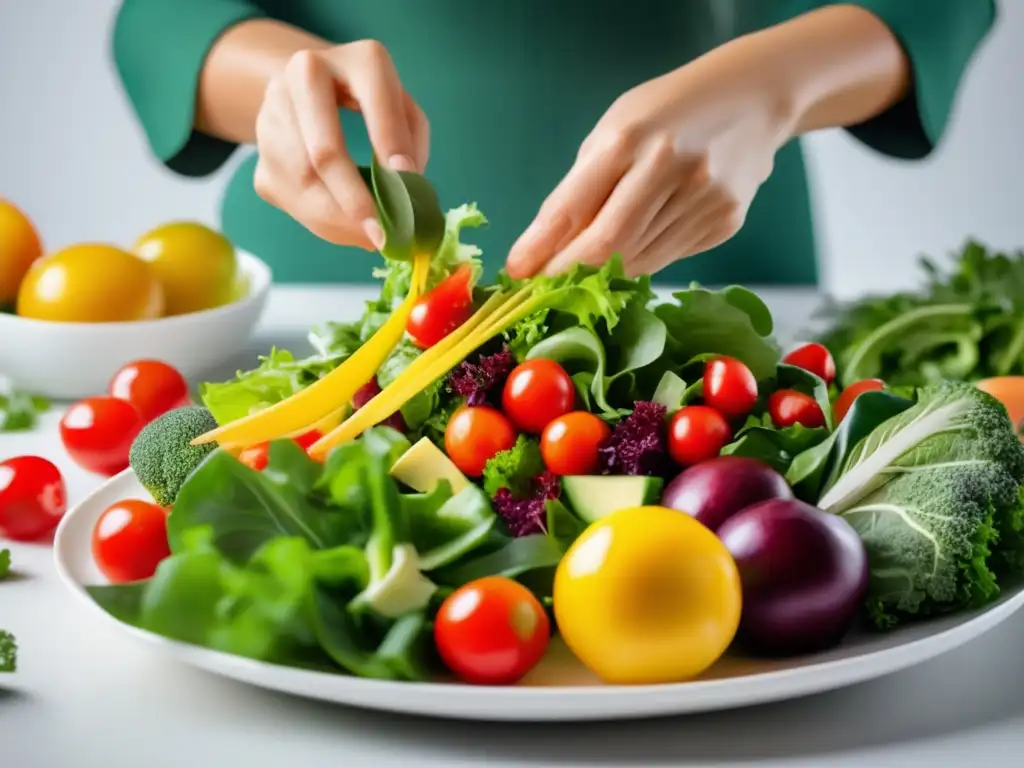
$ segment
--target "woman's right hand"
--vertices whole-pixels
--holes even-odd
[[[338,113],[339,106],[361,112],[365,120],[370,142],[379,160],[395,170],[423,172],[429,153],[429,124],[423,112],[403,87],[387,50],[377,41],[365,40],[325,49],[300,51],[269,81],[256,121],[255,132],[259,157],[254,176],[254,188],[261,198],[292,216],[317,236],[337,244],[380,250],[384,244],[384,233],[378,221],[374,200],[355,163],[348,154]]]

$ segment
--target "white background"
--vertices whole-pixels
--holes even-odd
[[[49,249],[88,239],[129,243],[144,230],[168,218],[192,218],[216,224],[219,194],[233,165],[199,182],[174,176],[152,160],[117,79],[109,53],[109,34],[117,0],[0,0],[0,195],[17,202],[37,221]],[[1000,0],[1000,21],[967,72],[952,123],[939,152],[925,163],[894,163],[860,147],[838,130],[809,137],[807,142],[826,289],[841,295],[905,286],[917,281],[916,256],[924,252],[942,256],[973,235],[999,248],[1024,247],[1024,152],[1021,147],[1024,123],[1024,0]]]

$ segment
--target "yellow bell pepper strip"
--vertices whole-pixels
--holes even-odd
[[[527,287],[507,297],[496,294],[463,326],[420,356],[383,391],[379,393],[338,427],[309,447],[309,455],[319,459],[334,447],[358,437],[362,432],[392,415],[426,386],[445,375],[485,342],[536,310],[536,306],[528,301],[532,291]]]
[[[431,257],[431,253],[419,253],[414,257],[412,277],[408,294],[401,304],[376,333],[336,369],[318,381],[288,398],[254,414],[222,426],[196,438],[191,444],[199,445],[217,441],[222,447],[243,447],[305,432],[332,416],[349,403],[357,390],[369,381],[403,337],[409,315],[426,284]]]

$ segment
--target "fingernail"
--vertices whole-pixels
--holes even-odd
[[[391,169],[397,171],[414,172],[416,169],[415,164],[411,158],[405,155],[394,155],[389,158],[388,164]]]
[[[377,220],[372,219],[366,219],[363,223],[363,230],[377,251],[381,251],[385,245],[386,237],[384,232]]]

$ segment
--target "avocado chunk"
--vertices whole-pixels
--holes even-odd
[[[657,503],[660,497],[663,481],[659,478],[643,476],[564,476],[562,480],[562,489],[574,513],[588,523],[592,523],[620,509],[642,506]]]
[[[438,448],[432,441],[424,437],[407,450],[395,463],[390,471],[392,477],[419,492],[424,493],[432,492],[440,480],[448,480],[453,494],[457,494],[471,483],[445,453]]]

